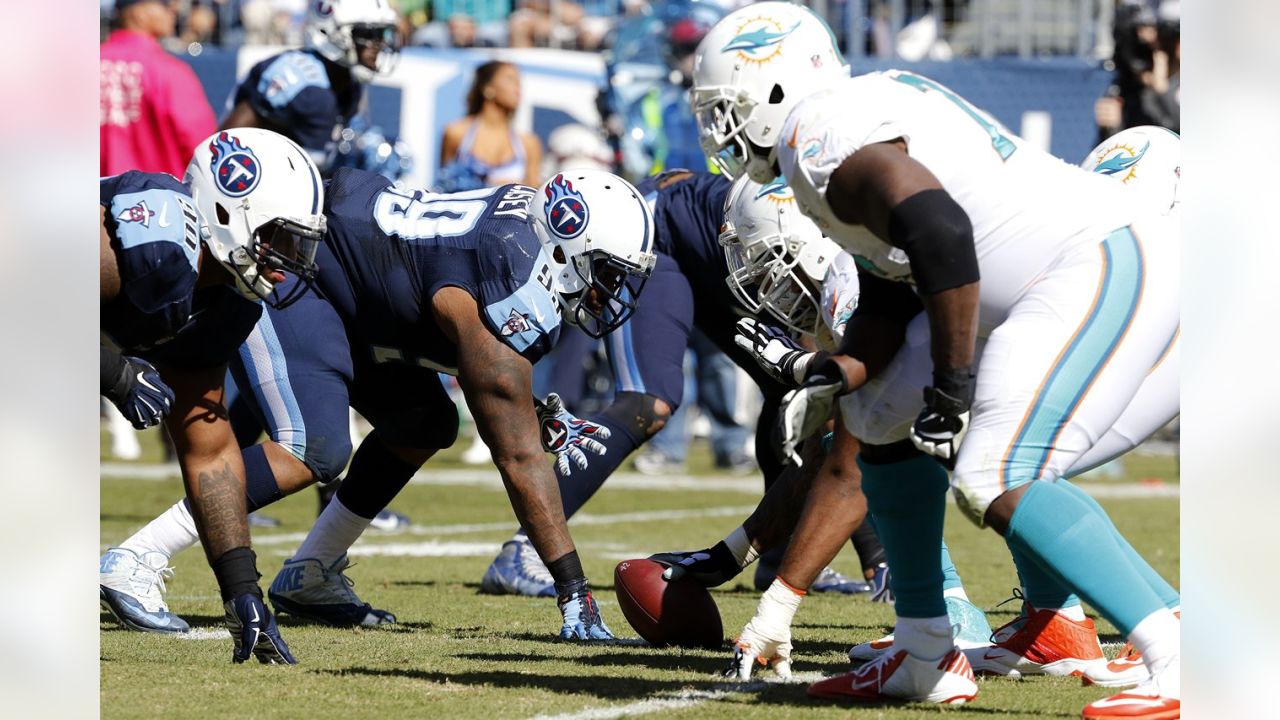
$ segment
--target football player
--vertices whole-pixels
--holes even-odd
[[[339,134],[361,107],[365,84],[379,74],[391,73],[398,59],[399,41],[396,12],[386,0],[311,0],[307,12],[304,49],[286,51],[257,63],[235,90],[232,109],[222,123],[222,128],[259,127],[275,130],[303,146],[327,177],[334,156],[333,149]]]
[[[600,338],[626,321],[654,264],[652,216],[637,189],[609,172],[582,171],[558,175],[540,189],[511,185],[449,195],[397,190],[382,176],[347,168],[336,171],[325,193],[326,234],[318,254],[320,295],[309,295],[280,312],[269,308],[240,350],[231,370],[271,439],[244,451],[249,507],[255,509],[313,483],[333,481],[352,454],[345,413],[353,406],[375,427],[355,451],[344,482],[297,551],[276,577],[268,594],[275,609],[333,625],[373,625],[396,621],[394,616],[359,600],[345,575],[348,548],[429,457],[456,441],[457,411],[438,378],[440,371],[456,375],[507,487],[515,512],[556,582],[564,638],[594,640],[612,637],[600,616],[567,529],[553,475],[545,459],[531,393],[531,364],[553,347],[562,319]],[[569,415],[553,400],[541,410],[544,422],[573,430],[553,449],[558,453],[581,452],[593,429]],[[170,540],[170,554],[195,540],[162,517],[151,523]]]
[[[242,662],[252,654],[265,663],[295,662],[263,602],[246,520],[244,466],[223,406],[223,379],[227,364],[262,314],[262,302],[284,308],[304,293],[315,275],[314,255],[325,226],[319,173],[301,148],[279,135],[260,130],[252,136],[215,134],[196,149],[182,184],[168,174],[131,172],[101,180],[101,320],[103,337],[101,389],[139,429],[164,421],[174,442],[191,509],[185,516],[185,531],[201,539],[219,585],[235,647],[233,661]],[[162,598],[169,556],[145,541],[107,550],[100,563],[100,600],[127,627],[158,632],[185,633],[189,626],[167,610]],[[289,274],[294,292],[280,291]]]
[[[801,209],[884,282],[863,284],[861,303],[842,340],[841,352],[811,367],[802,387],[787,396],[782,414],[783,449],[789,452],[840,402],[842,419],[855,437],[886,419],[852,393],[878,378],[900,345],[913,316],[923,309],[929,330],[932,379],[923,391],[924,408],[895,443],[862,445],[862,487],[891,563],[898,618],[894,649],[855,672],[811,685],[814,697],[966,702],[978,694],[971,667],[952,639],[937,561],[948,485],[968,518],[1003,535],[1023,578],[1043,572],[1088,601],[1134,643],[1152,677],[1139,688],[1087,705],[1084,717],[1176,717],[1179,713],[1180,623],[1108,516],[1062,479],[1127,410],[1177,332],[1179,254],[1177,225],[1137,207],[1109,183],[1027,145],[946,87],[916,74],[894,71],[849,78],[825,23],[808,11],[786,3],[760,3],[726,17],[703,41],[695,70],[694,105],[707,154],[727,173],[764,179],[782,173],[797,195]],[[776,583],[740,639],[740,660],[768,659],[784,641],[803,583]]]
[[[762,370],[734,340],[732,326],[741,317],[768,309],[795,332],[813,334],[817,318],[816,286],[838,249],[796,210],[792,194],[781,180],[763,185],[744,179],[735,184],[720,175],[673,170],[645,180],[638,186],[655,214],[657,263],[649,283],[649,297],[627,324],[607,339],[606,348],[615,380],[615,396],[611,405],[588,419],[609,431],[597,440],[609,451],[575,469],[565,462],[557,470],[566,517],[578,511],[627,457],[661,429],[681,402],[684,385],[683,358],[694,327],[700,331],[753,377],[764,396],[763,418],[772,418],[788,386]],[[522,531],[517,533],[488,568],[481,582],[482,592],[550,597],[555,591],[550,577],[538,561]],[[743,235],[754,253],[785,259],[769,276],[746,276],[750,270],[739,253],[726,253],[721,244],[721,230],[729,216],[735,216],[737,228],[725,237]],[[769,491],[785,466],[768,440],[770,422],[757,424],[756,452]],[[849,593],[868,591],[868,585],[825,567],[814,589]],[[873,532],[864,532],[854,539],[867,574],[874,576],[883,559]],[[753,538],[755,545],[735,534],[736,571],[755,559],[760,548],[772,546],[773,534]],[[803,497],[802,479],[788,481],[774,492],[797,500]],[[761,569],[765,588],[773,579],[772,566]],[[726,280],[736,275],[741,282],[732,287]]]

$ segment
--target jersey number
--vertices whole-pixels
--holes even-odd
[[[937,92],[957,106],[973,119],[989,135],[993,147],[1003,160],[1007,160],[1017,149],[1013,141],[1005,134],[1000,126],[965,100],[947,88],[927,78],[907,72],[900,72],[892,75],[893,79],[924,92],[931,90]]]
[[[493,194],[496,188],[449,195],[437,195],[421,191],[405,194],[389,188],[379,194],[375,203],[374,216],[381,230],[388,235],[395,235],[408,240],[461,236],[472,232],[488,206],[487,197]]]

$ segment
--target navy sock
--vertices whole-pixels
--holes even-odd
[[[342,505],[358,516],[371,520],[387,506],[418,470],[419,466],[407,463],[398,457],[382,442],[376,429],[364,439],[356,450],[346,475],[336,494]]]
[[[607,452],[603,456],[587,452],[589,466],[584,470],[573,466],[571,475],[566,476],[556,473],[566,519],[576,513],[599,489],[605,481],[647,438],[636,436],[631,429],[618,422],[607,414],[599,413],[585,419],[606,427],[610,432],[610,438],[599,441],[606,446]]]
[[[265,453],[265,447],[259,443],[241,450],[245,471],[246,497],[247,512],[252,512],[269,505],[283,497]]]
[[[853,546],[858,555],[862,569],[864,573],[875,568],[880,564],[886,562],[884,549],[877,535],[873,524],[868,516],[852,535],[851,540]]]

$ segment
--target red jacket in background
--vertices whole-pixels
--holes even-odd
[[[116,30],[100,48],[100,170],[103,177],[128,171],[165,172],[181,178],[197,144],[216,131],[215,117],[198,79],[188,65],[170,54],[151,36],[129,30]]]

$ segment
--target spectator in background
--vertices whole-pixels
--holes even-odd
[[[159,0],[116,0],[114,28],[100,51],[100,175],[109,176],[132,170],[164,172],[181,178],[194,148],[216,129],[214,113],[196,76],[187,64],[165,51],[159,40],[171,37],[175,31],[176,13],[172,3]]]
[[[1156,6],[1143,0],[1127,0],[1117,6],[1114,26],[1115,46],[1113,58],[1115,77],[1106,94],[1095,104],[1095,118],[1099,127],[1098,142],[1126,128],[1144,125],[1160,125],[1175,131],[1179,129],[1180,48],[1179,31],[1180,6],[1177,0],[1166,0]]]
[[[467,116],[446,126],[441,143],[441,167],[439,189],[444,192],[454,192],[509,183],[521,183],[535,187],[541,186],[542,145],[533,133],[518,133],[513,126],[514,115],[520,104],[521,93],[519,70],[512,64],[500,61],[490,61],[478,67],[467,98]]]
[[[1167,0],[1160,5],[1157,12],[1156,35],[1152,50],[1152,67],[1149,77],[1144,78],[1144,85],[1140,97],[1143,112],[1151,122],[1176,132],[1180,132],[1180,2]]]

